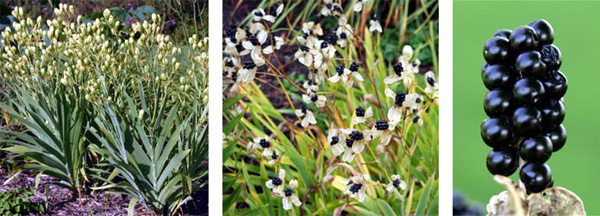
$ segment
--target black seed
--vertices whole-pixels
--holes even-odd
[[[433,77],[429,77],[427,78],[427,82],[430,86],[434,86],[435,84],[435,79]]]
[[[417,103],[421,103],[422,101],[422,99],[420,98],[418,98],[414,101]]]
[[[354,140],[352,139],[346,139],[346,146],[349,148],[351,148],[353,145],[354,144]]]
[[[359,65],[354,62],[353,62],[350,67],[349,69],[354,72],[358,71]]]
[[[329,3],[325,5],[327,6],[326,7],[331,10],[332,6],[332,5],[333,4]]]
[[[406,95],[400,90],[396,95],[395,100],[395,104],[398,106],[402,106],[402,104],[405,100]]]
[[[259,11],[258,10],[254,12],[254,15],[260,17],[261,17],[264,15]]]
[[[336,31],[333,31],[329,32],[328,36],[328,40],[326,40],[330,43],[328,44],[336,44],[337,42],[337,36],[335,32]]]
[[[393,69],[395,73],[397,76],[401,76],[404,69],[402,63],[398,62],[397,64],[393,65]]]
[[[306,40],[310,35],[308,33],[304,33],[303,36]]]
[[[392,182],[392,183],[394,187],[398,188],[401,182],[399,179],[397,179]]]
[[[340,66],[336,67],[336,71],[340,76],[343,75],[344,71],[344,69],[345,69],[343,65],[338,65]]]
[[[309,50],[309,48],[305,45],[300,45],[300,49],[305,52],[308,52]]]
[[[290,188],[286,188],[284,192],[285,196],[288,197],[292,196],[293,192]]]
[[[318,100],[318,96],[316,94],[312,96],[311,99],[312,102],[316,102]]]
[[[339,137],[337,136],[333,136],[331,139],[331,141],[330,145],[335,145],[339,143]]]
[[[352,180],[348,180],[350,181],[346,184],[349,185],[353,184],[353,181]]]
[[[259,142],[259,145],[264,148],[268,148],[272,145],[265,139],[261,139]]]
[[[413,123],[418,123],[418,122],[420,118],[421,117],[417,116],[413,118]]]
[[[371,20],[376,21],[378,21],[378,16],[377,15],[373,15],[371,18]]]
[[[333,11],[338,11],[339,13],[343,13],[343,9],[338,5],[337,4],[333,6]]]
[[[375,125],[375,128],[378,130],[387,130],[389,127],[389,125],[387,121],[377,121]]]
[[[302,113],[306,114],[307,112],[307,107],[303,104],[301,104],[301,109]]]
[[[259,46],[260,45],[260,41],[258,39],[255,35],[249,35],[247,39],[249,41],[255,46]]]
[[[352,193],[356,193],[361,189],[363,185],[361,184],[353,184],[350,189],[350,190]]]
[[[225,66],[230,67],[234,67],[234,64],[232,60],[226,60],[225,62]]]
[[[274,161],[275,160],[279,157],[278,156],[276,152],[277,151],[273,151],[273,155],[272,153],[271,157]]]
[[[359,117],[363,117],[365,116],[365,112],[364,108],[359,106],[359,107],[356,108],[356,116]]]
[[[347,36],[345,32],[341,32],[343,33],[340,33],[340,38],[343,39],[347,39]]]
[[[235,47],[237,51],[237,52],[241,52],[244,51],[245,48],[240,44],[236,45]]]
[[[270,14],[273,16],[277,16],[277,11],[278,5],[272,5],[270,8]]]
[[[350,138],[354,140],[362,140],[364,138],[363,133],[357,130],[353,130],[355,131],[352,131],[349,135]]]
[[[237,80],[237,73],[238,72],[234,71],[232,73],[232,80],[235,81]]]
[[[283,183],[281,179],[279,177],[275,177],[270,180],[272,180],[272,184],[276,186],[278,186],[282,184]]]

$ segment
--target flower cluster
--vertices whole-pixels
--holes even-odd
[[[285,7],[279,3],[252,11],[252,22],[245,27],[233,27],[226,30],[224,46],[224,77],[229,80],[226,88],[251,98],[250,91],[245,91],[245,85],[257,80],[271,86],[267,81],[255,77],[261,68],[266,69],[264,74],[278,78],[288,78],[279,66],[291,62],[281,62],[275,53],[282,47],[294,50],[293,63],[306,72],[300,81],[301,85],[290,83],[296,90],[291,95],[284,89],[284,93],[295,115],[292,131],[298,140],[304,136],[323,147],[324,153],[317,149],[319,156],[325,155],[329,164],[325,175],[319,180],[324,188],[328,183],[341,190],[342,195],[362,202],[368,197],[376,198],[377,187],[400,198],[400,191],[406,190],[408,177],[382,171],[376,180],[369,170],[360,167],[372,161],[365,161],[365,156],[377,155],[386,158],[397,150],[406,147],[407,131],[409,127],[420,128],[423,124],[423,116],[432,105],[437,105],[439,87],[433,70],[422,74],[420,70],[421,63],[418,57],[420,49],[405,45],[397,60],[387,63],[376,60],[374,65],[365,59],[351,59],[362,49],[358,49],[364,41],[362,34],[370,34],[379,39],[384,29],[376,15],[372,14],[367,27],[359,29],[348,22],[347,14],[337,0],[323,0],[318,14],[299,23],[292,40],[287,41],[272,34],[269,25],[276,22]],[[279,171],[276,176],[270,178],[265,184],[275,196],[283,197],[283,207],[286,211],[302,204],[293,192],[298,187],[298,180],[291,180],[287,189],[285,185],[286,168],[292,153],[284,151],[286,143],[274,133],[265,132],[265,137],[250,137],[251,141],[245,140],[247,153]],[[371,2],[364,0],[358,0],[350,7],[355,12],[360,12],[364,15],[372,12],[361,12],[364,5]],[[367,89],[380,89],[376,96],[363,92]],[[365,97],[356,101],[356,92]],[[385,69],[385,64],[390,64],[389,69]],[[375,145],[377,152],[370,149]]]

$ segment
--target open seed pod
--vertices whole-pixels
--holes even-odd
[[[541,193],[537,193],[527,196],[524,190],[514,183],[510,178],[499,175],[495,175],[494,180],[505,187],[506,190],[492,197],[487,206],[488,216],[505,215],[555,215],[586,215],[583,203],[579,197],[574,193],[562,187],[552,187],[545,190]]]

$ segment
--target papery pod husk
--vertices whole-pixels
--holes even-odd
[[[532,194],[527,197],[524,190],[516,185],[510,178],[504,176],[496,175],[494,178],[496,182],[504,186],[506,190],[497,195],[493,196],[487,206],[488,216],[514,215],[535,216],[545,216],[582,215],[586,215],[583,203],[577,195],[567,189],[560,187],[555,187],[549,188],[541,193]]]

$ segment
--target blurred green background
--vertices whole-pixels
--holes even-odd
[[[552,23],[555,33],[555,43],[563,54],[563,63],[561,70],[567,76],[569,87],[565,96],[566,118],[564,122],[568,136],[567,142],[564,148],[552,155],[548,163],[552,170],[556,186],[564,187],[578,194],[583,201],[588,215],[600,215],[600,206],[595,204],[600,203],[600,166],[600,131],[599,90],[600,74],[599,54],[600,48],[600,2],[576,1],[454,1],[453,10],[453,66],[453,105],[453,153],[453,181],[455,191],[463,192],[470,200],[486,205],[490,197],[500,192],[504,189],[492,180],[492,175],[487,171],[485,163],[486,157],[491,148],[484,144],[480,136],[480,124],[486,117],[483,107],[483,101],[486,90],[481,79],[481,68],[485,62],[482,53],[484,43],[498,29],[514,29],[536,19],[543,18]],[[511,177],[518,181],[518,171]]]

